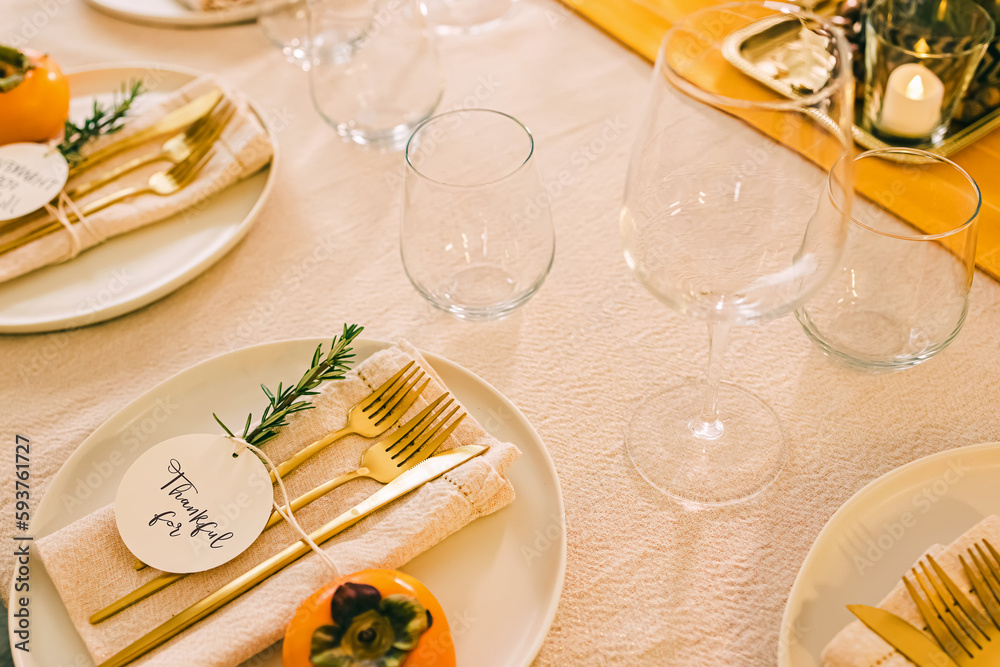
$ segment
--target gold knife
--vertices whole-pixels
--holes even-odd
[[[933,641],[909,623],[892,613],[879,608],[862,605],[848,605],[847,609],[859,619],[862,623],[918,667],[958,667],[957,663]]]
[[[122,667],[161,645],[311,551],[311,546],[300,540],[171,618],[102,663],[97,667]],[[312,533],[310,537],[318,544],[322,544],[378,509],[428,482],[433,480],[488,450],[488,446],[469,445],[455,448],[434,456],[403,474],[351,509]]]
[[[112,143],[86,156],[72,167],[70,175],[72,177],[114,156],[161,136],[182,130],[212,111],[222,98],[222,92],[217,89],[204,94],[169,112],[150,126],[123,139]]]

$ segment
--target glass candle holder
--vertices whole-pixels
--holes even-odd
[[[852,219],[842,260],[832,279],[795,314],[808,335],[825,354],[856,370],[874,373],[904,370],[926,361],[946,347],[958,335],[967,314],[968,298],[974,274],[978,216],[982,200],[977,184],[963,169],[945,158],[916,148],[897,147],[870,151],[854,157],[856,194],[851,210]],[[834,207],[846,208],[837,193],[830,196]]]
[[[863,120],[865,129],[893,145],[921,146],[938,144],[944,137],[956,107],[960,102],[989,42],[993,39],[995,27],[992,18],[983,8],[971,0],[881,0],[869,9],[866,24],[866,83]]]

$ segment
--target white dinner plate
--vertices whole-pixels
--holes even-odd
[[[787,602],[779,636],[778,667],[820,667],[822,649],[841,629],[855,619],[845,607],[849,604],[877,605],[932,544],[948,545],[988,515],[1000,513],[1000,443],[988,443],[945,451],[916,461],[885,474],[858,492],[834,514],[821,532],[802,565]]]
[[[566,555],[563,503],[553,463],[537,433],[518,409],[490,385],[467,370],[439,356],[424,355],[468,412],[498,439],[515,443],[523,453],[507,473],[516,491],[516,501],[494,514],[477,520],[401,568],[425,583],[443,605],[454,635],[458,662],[462,667],[528,667],[539,650],[554,617],[563,584]],[[182,372],[147,392],[108,420],[82,443],[53,479],[32,517],[29,533],[38,539],[114,501],[118,483],[128,466],[149,447],[165,439],[187,433],[218,432],[211,412],[238,416],[261,405],[260,382],[273,386],[298,376],[320,339],[276,342],[248,348],[210,359]],[[83,666],[93,664],[39,558],[31,560],[31,653],[13,651],[16,667]],[[356,343],[357,364],[388,344],[365,341]],[[280,651],[271,649],[252,661],[256,667],[280,666]]]
[[[181,4],[180,0],[86,0],[88,4],[102,12],[127,21],[156,26],[199,27],[218,26],[254,20],[258,13],[257,2],[253,1],[228,9],[212,11],[195,11]]]
[[[277,169],[277,141],[273,133],[269,135],[275,152],[269,167],[215,195],[193,212],[189,211],[112,239],[64,263],[49,266],[0,285],[0,333],[27,333],[67,329],[104,321],[137,309],[163,297],[192,280],[224,256],[246,234],[270,192]],[[169,94],[202,74],[152,63],[102,67],[68,72],[72,98],[71,113],[77,117],[86,114],[95,96],[108,101],[129,80],[144,79],[150,98]],[[259,109],[251,107],[266,127]]]

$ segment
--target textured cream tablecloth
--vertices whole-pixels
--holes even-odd
[[[562,482],[568,525],[568,570],[560,608],[537,665],[773,666],[782,609],[796,572],[822,525],[849,496],[875,477],[918,457],[960,445],[1000,439],[1000,285],[977,274],[967,324],[953,346],[925,366],[890,377],[865,377],[833,365],[814,349],[791,317],[736,333],[727,374],[768,400],[781,418],[792,448],[790,469],[759,504],[721,512],[686,514],[648,488],[627,462],[622,439],[632,405],[647,392],[697,376],[707,358],[705,329],[660,305],[632,279],[619,251],[617,217],[627,162],[651,67],[552,0],[524,0],[508,23],[481,36],[447,38],[441,45],[448,83],[444,108],[472,104],[505,110],[527,123],[537,137],[537,157],[550,187],[558,242],[555,265],[547,283],[527,307],[502,323],[468,325],[433,311],[410,286],[399,263],[398,244],[400,155],[365,154],[340,142],[311,108],[305,76],[284,63],[253,24],[200,32],[134,27],[98,13],[78,0],[5,0],[0,17],[0,42],[24,36],[34,49],[53,52],[67,66],[129,60],[149,60],[210,70],[259,101],[279,133],[282,178],[255,227],[233,252],[197,280],[156,304],[111,322],[67,333],[0,338],[3,460],[12,468],[15,432],[32,437],[34,498],[85,436],[137,395],[176,372],[218,353],[261,342],[337,331],[344,320],[365,323],[369,338],[406,337],[419,347],[448,357],[483,376],[520,406],[548,444]],[[14,488],[9,471],[0,490],[0,535],[12,534]],[[6,596],[12,560],[4,554],[0,590]]]

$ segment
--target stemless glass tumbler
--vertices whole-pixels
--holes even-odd
[[[628,454],[642,476],[654,487],[690,508],[725,505],[754,497],[776,478],[786,459],[784,436],[773,411],[752,393],[719,379],[731,327],[765,321],[793,311],[815,292],[838,264],[850,215],[830,204],[829,186],[847,203],[852,199],[850,151],[853,90],[848,46],[842,34],[823,19],[789,5],[769,2],[720,5],[699,11],[671,29],[664,38],[654,71],[650,99],[631,159],[620,223],[626,260],[644,288],[667,305],[708,325],[710,336],[708,377],[653,394],[637,407],[625,438]],[[826,54],[815,63],[825,69],[817,87],[790,98],[766,88],[737,69],[725,58],[740,30],[782,15],[795,15],[805,38],[825,48]]]
[[[953,162],[935,154],[909,148],[888,148],[870,151],[854,158],[857,195],[842,262],[832,279],[796,314],[807,334],[828,355],[855,369],[870,372],[886,372],[906,369],[926,361],[946,347],[958,333],[966,317],[969,291],[973,280],[981,195],[975,181]],[[834,206],[843,207],[843,202],[833,201]]]
[[[433,305],[462,319],[491,319],[504,316],[527,301],[540,288],[551,267],[554,254],[554,236],[549,207],[549,198],[533,158],[534,140],[529,130],[512,116],[492,110],[472,109],[448,112],[427,120],[416,129],[406,147],[405,191],[401,235],[401,252],[404,268],[414,287]]]
[[[401,148],[417,125],[432,114],[441,99],[444,80],[432,33],[427,24],[422,3],[417,0],[309,0],[311,65],[310,72],[310,89],[315,108],[344,138],[359,144],[395,150]]]

